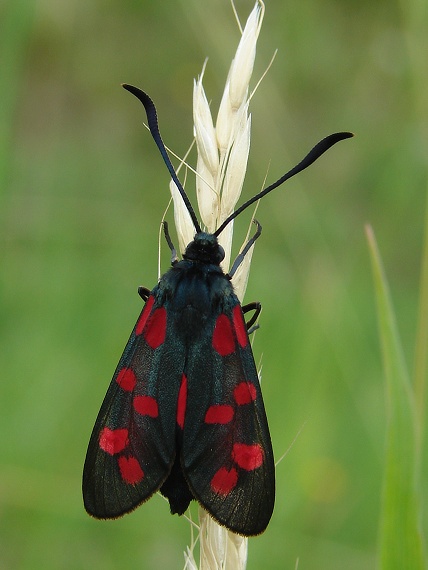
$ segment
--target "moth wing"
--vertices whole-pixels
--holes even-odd
[[[183,432],[182,467],[189,486],[196,499],[218,522],[236,533],[248,536],[259,534],[265,530],[273,511],[275,491],[275,469],[270,435],[257,372],[240,305],[236,304],[231,311],[218,315],[213,321],[212,334],[204,335],[202,339],[190,349],[190,354],[187,362],[188,402],[186,407]]]
[[[132,332],[116,370],[97,418],[88,447],[83,474],[83,492],[85,509],[96,518],[115,518],[132,510],[149,498],[159,489],[169,474],[175,458],[175,444],[176,402],[184,364],[184,350],[175,340],[172,345],[168,340],[167,310],[162,306],[156,306],[154,297],[150,296]]]

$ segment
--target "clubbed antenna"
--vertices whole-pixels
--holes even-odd
[[[180,181],[170,160],[164,144],[161,137],[159,130],[156,108],[150,97],[144,92],[138,88],[127,84],[121,85],[128,91],[138,98],[144,106],[147,115],[148,125],[153,138],[160,151],[160,152],[173,180],[179,191],[190,215],[197,233],[201,232],[201,228],[198,221],[195,213],[187,195]]]
[[[353,134],[349,132],[340,132],[329,135],[316,144],[308,154],[294,167],[286,173],[274,183],[270,185],[243,204],[228,217],[213,234],[218,236],[232,220],[236,218],[239,214],[252,204],[263,197],[270,192],[295,175],[308,167],[330,148],[335,144],[341,140],[353,137]]]
[[[217,229],[214,233],[215,236],[219,236],[226,226],[252,204],[257,201],[295,175],[308,167],[330,148],[340,141],[354,136],[349,132],[340,132],[329,135],[316,144],[308,154],[295,166],[276,181],[257,194],[242,205],[229,216]],[[156,108],[150,97],[144,92],[138,88],[124,83],[123,87],[134,95],[141,101],[144,106],[146,111],[149,129],[155,142],[158,147],[171,176],[181,195],[192,220],[197,233],[201,232],[201,228],[189,199],[180,181],[170,160],[159,131]]]

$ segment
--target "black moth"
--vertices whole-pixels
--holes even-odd
[[[190,202],[172,166],[159,132],[155,106],[149,97],[135,86],[123,85],[144,104],[151,133],[192,218],[196,234],[179,262],[165,223],[165,235],[172,253],[172,267],[152,290],[140,287],[139,292],[145,303],[119,362],[96,421],[89,444],[83,472],[83,494],[85,507],[89,514],[102,519],[116,518],[134,509],[158,491],[168,498],[172,513],[184,514],[192,499],[196,499],[216,521],[236,533],[247,536],[257,535],[265,530],[273,512],[275,493],[275,468],[268,424],[248,334],[260,311],[260,304],[254,303],[241,307],[230,281],[251,246],[260,235],[262,227],[256,222],[257,230],[235,261],[227,275],[219,266],[225,254],[217,239],[226,226],[248,206],[311,164],[335,143],[353,135],[345,132],[333,134],[319,142],[301,162],[278,180],[238,208],[212,235],[202,231]],[[248,311],[255,311],[247,323],[243,318]]]

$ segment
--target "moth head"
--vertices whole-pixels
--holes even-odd
[[[219,265],[224,258],[225,254],[223,247],[219,244],[216,236],[215,235],[203,232],[198,232],[195,236],[194,240],[188,245],[183,256],[184,259],[192,261],[198,261],[204,263]]]

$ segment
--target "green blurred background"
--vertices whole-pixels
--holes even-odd
[[[184,519],[169,516],[167,505],[158,495],[132,514],[114,522],[94,521],[84,513],[80,491],[82,466],[92,426],[111,377],[142,304],[135,290],[156,284],[159,223],[168,201],[168,174],[148,133],[142,128],[143,108],[119,86],[124,81],[144,88],[157,103],[163,137],[169,147],[182,156],[192,139],[192,82],[209,56],[204,86],[216,112],[239,34],[228,0],[115,1],[51,0],[5,0],[0,7],[1,106],[0,147],[2,289],[1,322],[3,375],[1,380],[0,567],[7,569],[182,569],[184,548],[190,543],[190,526]],[[243,196],[247,198],[259,191],[268,168],[270,182],[296,163],[317,140],[336,130],[353,130],[358,137],[337,146],[310,169],[262,201],[257,215],[265,230],[254,255],[246,301],[261,300],[264,308],[255,345],[256,362],[263,356],[263,391],[277,458],[296,440],[277,470],[277,504],[266,534],[250,541],[248,568],[285,569],[316,569],[349,570],[375,567],[384,453],[385,396],[369,258],[363,229],[367,221],[374,227],[387,269],[407,361],[412,368],[418,305],[418,289],[425,206],[426,148],[421,144],[417,89],[409,46],[412,30],[405,4],[386,2],[268,0],[253,78],[254,86],[277,47],[278,56],[252,101],[253,124],[250,160]],[[236,5],[243,23],[253,7],[252,0],[239,0]],[[249,213],[236,222],[238,246],[248,228]],[[168,269],[169,252],[163,247],[162,268]]]

